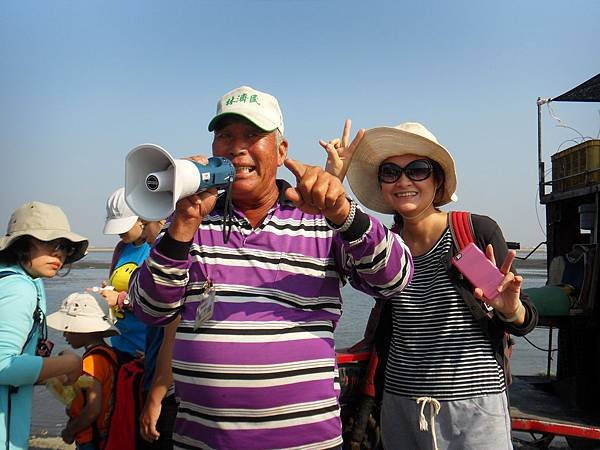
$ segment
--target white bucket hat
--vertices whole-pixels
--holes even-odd
[[[123,187],[121,187],[111,194],[107,201],[106,208],[106,219],[103,231],[103,233],[108,235],[121,234],[128,232],[135,224],[139,218],[131,209],[127,204],[125,200],[125,191]]]
[[[407,122],[394,127],[380,127],[367,130],[363,138],[355,152],[347,174],[349,184],[353,192],[361,203],[373,211],[392,215],[395,211],[387,204],[383,198],[378,181],[378,170],[382,162],[391,157],[408,154],[425,157],[438,163],[444,172],[443,196],[433,204],[439,206],[458,200],[456,195],[457,179],[454,160],[450,154],[443,146],[439,144],[435,136],[420,123]]]
[[[80,259],[85,255],[88,245],[88,239],[71,231],[67,217],[60,207],[40,202],[33,201],[25,204],[14,211],[10,218],[5,236],[0,238],[0,252],[11,246],[17,239],[23,236],[31,236],[41,241],[51,241],[56,239],[63,238],[68,240],[75,244],[76,249],[74,253],[65,259],[65,264],[70,264]]]
[[[277,129],[284,135],[284,126],[282,113],[278,102],[276,98],[270,94],[259,91],[247,86],[242,86],[228,92],[218,101],[216,115],[210,122],[208,126],[208,131],[213,131],[218,120],[225,115],[238,115],[246,118],[262,130],[270,132]]]
[[[77,333],[84,333],[103,332],[105,337],[118,335],[119,331],[113,325],[94,297],[90,294],[84,293],[73,293],[64,299],[58,311],[47,316],[46,320],[48,326],[56,330]]]

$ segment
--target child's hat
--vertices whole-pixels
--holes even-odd
[[[106,218],[103,233],[109,235],[126,233],[135,225],[139,218],[131,209],[127,204],[125,198],[125,192],[123,186],[112,193],[107,200],[106,207]]]
[[[73,293],[64,299],[59,310],[47,316],[47,325],[52,328],[62,331],[77,333],[83,333],[104,332],[105,337],[118,335],[119,331],[115,328],[105,312],[101,308],[96,300],[91,294],[85,293]]]

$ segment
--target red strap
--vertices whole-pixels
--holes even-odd
[[[450,211],[451,229],[453,236],[460,251],[468,244],[475,241],[474,240],[471,223],[470,213],[461,211]]]

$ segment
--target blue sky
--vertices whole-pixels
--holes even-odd
[[[124,159],[130,149],[144,142],[158,143],[177,157],[210,153],[211,134],[206,130],[220,95],[244,83],[277,96],[283,109],[291,157],[310,164],[322,165],[325,156],[317,141],[340,135],[344,119],[350,116],[357,127],[392,126],[405,121],[422,121],[455,156],[459,179],[457,208],[487,214],[498,220],[508,239],[532,246],[545,239],[537,220],[544,224],[544,212],[537,200],[536,97],[555,97],[600,72],[600,51],[597,34],[600,6],[597,0],[501,2],[463,1],[444,2],[267,0],[229,1],[3,1],[0,10],[0,146],[2,150],[0,211],[4,227],[11,212],[25,201],[37,200],[61,205],[75,230],[89,237],[93,246],[115,245],[117,238],[102,235],[106,197],[124,182]],[[552,103],[554,114],[583,135],[597,137],[600,126],[599,104]],[[544,155],[549,169],[551,155],[579,134],[556,123],[543,108]],[[291,179],[284,167],[280,176]]]

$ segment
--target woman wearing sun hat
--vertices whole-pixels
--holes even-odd
[[[81,358],[71,351],[65,351],[55,357],[47,357],[52,345],[47,343],[45,321],[46,299],[42,278],[53,278],[63,266],[78,260],[84,256],[88,245],[87,239],[71,231],[67,217],[59,207],[39,202],[29,202],[14,211],[9,221],[6,234],[0,238],[0,444],[2,449],[27,449],[28,445],[32,402],[33,385],[57,376],[66,375],[67,382],[72,383],[78,378],[82,369]]]
[[[421,123],[404,123],[395,127],[380,127],[367,130],[357,148],[348,147],[349,122],[342,139],[323,143],[329,155],[327,167],[341,178],[348,172],[348,180],[354,194],[363,205],[377,212],[394,216],[393,230],[401,235],[413,254],[415,272],[411,284],[386,305],[391,324],[381,415],[382,436],[386,449],[427,448],[496,449],[511,448],[511,428],[506,391],[510,376],[504,354],[505,332],[521,336],[532,330],[537,322],[537,311],[521,293],[522,278],[510,270],[515,252],[509,252],[500,228],[490,217],[471,214],[475,241],[498,266],[505,276],[500,286],[500,294],[493,300],[484,298],[481,289],[472,287],[449,262],[456,251],[449,227],[449,214],[439,208],[456,200],[457,177],[453,157]]]

